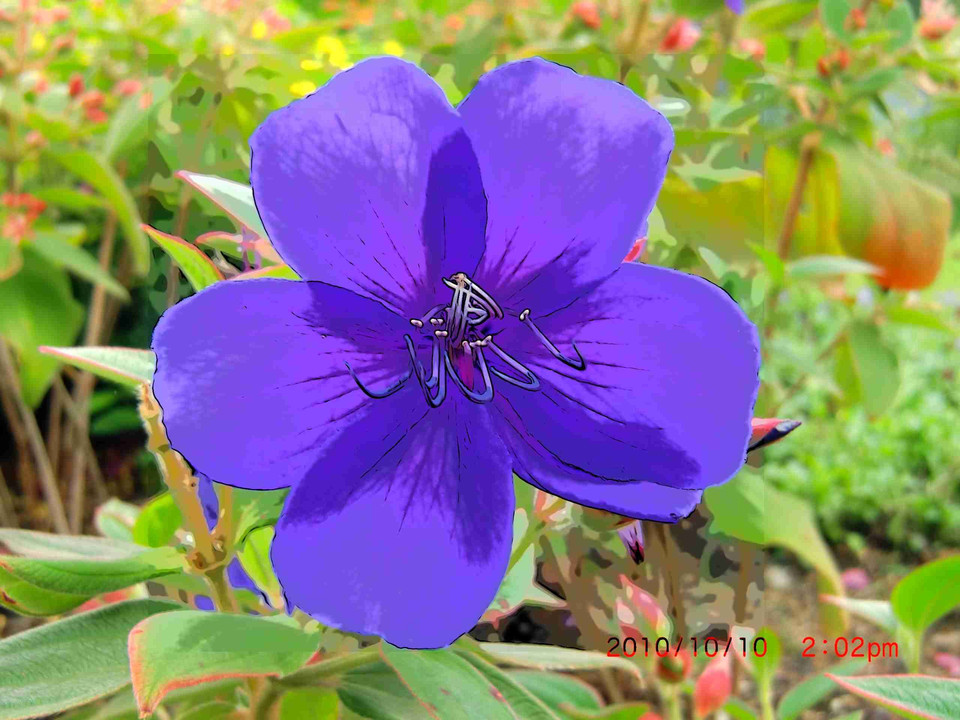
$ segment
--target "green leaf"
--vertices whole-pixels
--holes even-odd
[[[838,345],[835,351],[835,377],[838,384],[843,390],[847,402],[862,404],[869,415],[876,418],[891,406],[896,398],[900,383],[899,359],[883,340],[879,330],[875,325],[862,321],[855,321],[848,327],[846,339]]]
[[[201,192],[241,225],[246,227],[261,237],[267,236],[254,203],[252,189],[248,186],[218,177],[185,171],[179,171],[177,176],[191,185]]]
[[[504,696],[468,662],[450,650],[406,650],[384,643],[380,646],[382,656],[424,707],[428,716],[440,720],[471,720],[479,717],[485,720],[516,720]]]
[[[281,698],[279,715],[278,720],[337,720],[340,704],[338,696],[334,690],[321,688],[301,688],[285,692]]]
[[[846,25],[851,10],[856,6],[854,0],[820,0],[820,17],[825,26],[835,35],[839,38],[844,39],[849,38],[850,32]]]
[[[791,262],[787,264],[787,273],[794,278],[817,278],[859,274],[874,275],[880,272],[880,268],[867,262],[853,258],[836,255],[813,255]]]
[[[234,488],[233,495],[234,529],[234,543],[238,545],[242,544],[249,533],[258,528],[275,524],[278,519],[286,498],[289,492],[288,488],[269,491],[257,491],[238,488]]]
[[[0,529],[0,588],[3,592],[0,603],[23,614],[58,614],[81,604],[87,599],[105,592],[122,589],[146,580],[183,571],[185,564],[182,554],[172,547],[151,549],[106,538],[56,535],[22,530]]]
[[[411,694],[391,668],[382,662],[370,666],[352,671],[344,675],[337,685],[337,692],[343,706],[358,715],[369,720],[405,720],[421,717],[424,709]]]
[[[950,325],[935,313],[920,309],[901,306],[896,306],[886,309],[886,317],[890,322],[926,328],[948,333],[954,332]]]
[[[782,654],[782,648],[778,637],[770,627],[762,627],[757,631],[756,638],[763,638],[765,642],[766,652],[761,656],[755,653],[750,655],[750,663],[753,669],[755,678],[759,686],[769,688],[778,669]]]
[[[137,600],[112,605],[17,634],[0,643],[0,720],[13,720],[50,715],[86,703],[114,692],[130,682],[127,648],[128,634],[135,625],[146,618],[178,609],[179,605],[171,602],[152,600]]]
[[[115,498],[111,498],[96,509],[94,516],[94,524],[100,534],[113,539],[129,542],[133,542],[132,530],[140,511],[140,507]]]
[[[892,635],[897,631],[898,622],[890,601],[858,599],[829,595],[825,594],[820,596],[821,601],[835,605],[855,616],[865,620]]]
[[[563,705],[583,710],[600,710],[603,700],[593,686],[571,675],[531,670],[514,670],[509,673],[511,677],[522,685],[552,708],[563,711]]]
[[[891,675],[848,677],[840,677],[828,674],[828,676],[846,690],[904,717],[931,720],[955,720],[960,703],[960,680],[940,678],[922,675]]]
[[[299,280],[301,279],[288,265],[280,263],[241,273],[234,277],[233,280],[243,280],[263,278],[275,278],[293,280]]]
[[[261,591],[265,593],[274,607],[283,608],[284,604],[282,592],[279,582],[274,572],[270,558],[270,549],[274,534],[274,527],[266,526],[255,529],[248,534],[237,554],[243,568]]]
[[[782,285],[785,279],[786,273],[786,267],[784,263],[774,251],[761,245],[750,243],[749,247],[760,260],[763,264],[773,284],[777,286]]]
[[[0,283],[0,335],[17,350],[19,358],[19,379],[24,402],[35,408],[43,398],[59,366],[58,361],[43,356],[37,347],[45,344],[64,345],[75,342],[83,323],[83,307],[74,300],[69,278],[63,271],[51,265],[31,247],[22,247],[23,265],[16,274]]]
[[[150,265],[150,252],[146,237],[140,227],[140,220],[135,201],[123,182],[110,165],[86,150],[66,150],[62,148],[52,148],[47,155],[95,189],[105,198],[115,213],[128,243],[136,274],[142,276],[146,274]]]
[[[99,377],[136,388],[141,384],[151,384],[156,363],[156,356],[152,351],[131,348],[113,347],[54,347],[42,346],[38,348],[41,353],[55,357],[62,361],[89,372]]]
[[[282,616],[278,619],[187,610],[152,617],[140,623],[131,631],[129,641],[130,668],[137,704],[142,714],[152,713],[170,690],[215,679],[287,674],[302,666],[316,650],[317,638],[289,624],[290,620]]]
[[[640,678],[639,668],[628,660],[620,657],[610,657],[601,653],[554,646],[511,643],[480,643],[479,647],[490,659],[509,666],[543,670],[583,670],[618,669]]]
[[[42,187],[33,191],[34,195],[48,204],[76,212],[84,212],[91,209],[100,209],[108,206],[102,197],[70,187]]]
[[[195,246],[178,237],[164,233],[147,225],[141,225],[143,231],[162,248],[181,269],[193,289],[199,291],[224,279],[223,274],[203,252]]]
[[[169,492],[164,492],[150,501],[144,506],[132,528],[132,540],[138,544],[154,548],[168,545],[183,522],[182,514]]]
[[[480,657],[476,654],[463,650],[457,650],[458,654],[480,672],[501,694],[518,720],[560,720],[559,716],[552,711],[541,699],[527,689],[514,678]]]
[[[759,473],[746,467],[735,477],[725,484],[708,488],[704,494],[704,500],[713,517],[708,531],[761,545],[778,546],[789,549],[815,568],[818,574],[818,585],[822,591],[843,597],[844,593],[839,570],[830,551],[821,535],[812,509],[806,501],[765,485]],[[821,605],[821,623],[825,632],[837,635],[846,629],[846,618],[838,609]]]
[[[106,291],[124,301],[129,301],[129,295],[126,288],[101,267],[97,260],[82,249],[64,240],[62,236],[55,232],[47,231],[37,231],[34,235],[31,245],[39,254],[58,267],[63,267],[76,275],[93,283],[102,285]]]
[[[793,720],[806,710],[810,709],[834,692],[836,688],[830,678],[826,677],[827,672],[834,676],[846,676],[860,671],[867,663],[862,660],[853,660],[834,665],[826,671],[815,675],[800,682],[783,695],[777,707],[777,719],[782,720]]]
[[[816,10],[817,6],[817,0],[762,0],[762,2],[749,3],[744,17],[745,23],[756,30],[759,34],[763,34],[784,29],[799,22]]]
[[[894,52],[901,49],[909,44],[913,36],[915,21],[910,4],[905,0],[901,0],[887,13],[884,19],[884,28],[893,35],[887,42],[885,48],[886,52]]]
[[[166,101],[174,85],[166,78],[161,77],[152,80],[143,91],[126,98],[113,115],[103,141],[103,155],[111,161],[115,161],[122,151],[132,143],[146,135],[152,116],[150,109]],[[150,92],[151,108],[145,109],[141,105],[145,92]]]
[[[503,579],[496,595],[484,615],[484,619],[489,622],[494,622],[510,614],[522,605],[557,606],[563,602],[547,592],[536,583],[536,549],[532,542],[524,553]],[[515,549],[526,533],[528,525],[526,512],[519,508],[515,513],[513,527],[513,548]]]
[[[933,624],[950,611],[960,606],[960,556],[956,555],[928,563],[912,571],[896,585],[891,595],[891,603],[893,610],[901,624],[920,636]]]

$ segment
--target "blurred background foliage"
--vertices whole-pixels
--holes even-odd
[[[59,3],[16,0],[0,9],[0,158],[4,169],[0,223],[0,424],[0,524],[77,533],[90,526],[95,507],[113,495],[132,501],[154,495],[162,485],[147,453],[133,396],[37,350],[39,346],[104,345],[146,348],[158,314],[197,287],[196,278],[286,273],[249,205],[249,135],[269,112],[313,91],[339,71],[371,55],[396,54],[423,66],[456,104],[487,69],[534,54],[627,85],[671,119],[677,140],[670,170],[636,260],[696,272],[725,287],[761,328],[764,363],[756,416],[801,418],[804,428],[774,447],[728,486],[707,494],[706,508],[676,529],[677,544],[698,558],[704,525],[728,541],[775,546],[776,559],[815,569],[829,591],[843,594],[838,567],[877,564],[894,575],[960,544],[960,238],[960,35],[956,0],[756,0],[737,13],[721,0],[506,0],[294,1],[234,0],[106,0]],[[536,546],[563,585],[565,554],[597,533],[616,544],[615,526],[586,512],[561,522],[563,547]],[[761,477],[770,505],[810,522],[753,533],[744,497]],[[654,588],[679,601],[666,576]],[[676,561],[662,540],[663,564]]]

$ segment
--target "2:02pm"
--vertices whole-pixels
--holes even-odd
[[[831,643],[827,638],[821,641],[823,655],[831,654],[838,658],[866,658],[870,663],[875,659],[899,657],[899,647],[897,642],[868,642],[862,637],[857,636],[850,638],[838,637]],[[816,658],[817,644],[815,637],[807,636],[802,641],[804,646],[802,656],[808,658]]]

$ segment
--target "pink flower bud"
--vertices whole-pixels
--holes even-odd
[[[585,25],[593,29],[599,28],[601,24],[601,17],[596,3],[591,0],[580,0],[572,4],[570,11],[571,15],[579,20]]]
[[[621,574],[620,579],[623,590],[623,598],[618,598],[615,605],[617,618],[623,634],[627,637],[644,635],[652,637],[668,636],[672,625],[654,597],[635,584],[625,575]]]
[[[660,45],[660,52],[670,53],[683,52],[693,47],[701,36],[701,32],[698,26],[689,19],[682,17],[675,21],[673,25],[669,28]]]
[[[140,80],[133,78],[126,78],[116,83],[113,88],[114,94],[121,96],[130,96],[140,92],[143,86],[142,82]]]
[[[720,655],[710,661],[696,682],[693,694],[694,709],[697,718],[702,718],[719,709],[726,703],[732,691],[732,669],[729,656]]]
[[[870,577],[866,571],[861,568],[852,568],[845,571],[841,574],[841,579],[844,586],[847,590],[853,591],[862,590],[868,587],[872,582]]]

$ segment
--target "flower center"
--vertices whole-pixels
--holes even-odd
[[[415,376],[430,407],[438,407],[446,397],[448,377],[469,400],[479,403],[490,402],[494,396],[493,376],[527,391],[540,390],[540,381],[532,371],[498,345],[488,325],[490,321],[510,320],[494,298],[464,273],[459,272],[441,280],[453,292],[449,304],[433,306],[424,316],[409,319],[419,338],[429,337],[432,346],[429,373],[418,357],[417,344],[411,334],[403,334],[411,365],[410,369],[389,387],[378,391],[367,388],[347,362],[346,367],[360,389],[371,398],[379,399],[390,396],[402,388],[411,376]],[[576,359],[565,356],[542,332],[531,319],[529,309],[524,309],[516,319],[530,328],[538,340],[557,360],[578,371],[586,370],[586,362],[576,346],[572,344]]]

